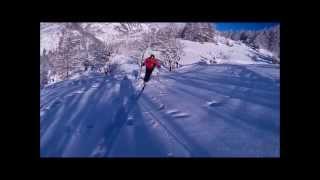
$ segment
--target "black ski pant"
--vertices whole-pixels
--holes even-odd
[[[150,77],[154,69],[155,68],[150,69],[146,68],[146,73],[145,74],[144,81],[147,82],[150,80]]]

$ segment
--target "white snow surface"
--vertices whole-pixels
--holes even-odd
[[[116,76],[111,77],[96,73],[91,73],[50,85],[41,90],[40,117],[40,149],[41,157],[279,157],[280,143],[280,129],[279,66],[268,64],[254,64],[248,65],[226,64],[210,65],[198,63],[183,67],[174,73],[160,71],[160,75],[152,77],[141,94],[137,94],[140,90],[139,82],[131,74],[134,67],[129,63],[120,68]],[[121,59],[127,58],[118,56]]]

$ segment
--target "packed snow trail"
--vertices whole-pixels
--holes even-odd
[[[76,80],[63,82],[52,87],[48,87],[41,92],[40,149],[42,157],[198,157],[278,157],[280,147],[280,124],[279,65],[230,65],[226,64],[214,65],[193,64],[182,68],[176,73],[162,72],[159,77],[153,76],[142,93],[139,97],[134,93],[139,92],[133,79],[120,76],[112,78],[99,75],[94,75]]]

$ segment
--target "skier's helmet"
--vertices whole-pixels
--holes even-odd
[[[151,58],[155,58],[155,57],[152,53],[150,56]]]

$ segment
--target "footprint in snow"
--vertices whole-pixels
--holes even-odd
[[[178,118],[183,118],[191,116],[190,115],[186,113],[179,113],[172,115],[173,117]]]
[[[212,107],[221,105],[221,102],[214,100],[209,100],[211,101],[207,101],[205,105],[208,107]]]
[[[170,110],[166,112],[168,114],[175,118],[183,118],[191,116],[187,113],[180,112],[179,110],[173,109],[174,110]]]
[[[127,125],[132,126],[130,125],[134,125],[133,124],[134,117],[131,115],[129,115],[127,119]]]
[[[179,112],[179,110],[174,109],[166,111],[167,114],[174,114]]]
[[[58,99],[59,100],[55,100],[51,106],[46,108],[46,109],[50,110],[49,109],[54,107],[62,103],[62,100]]]
[[[129,115],[127,119],[130,120],[134,119],[134,116],[133,115]]]
[[[160,92],[160,95],[163,96],[169,94],[166,92]]]
[[[78,90],[80,91],[75,91],[65,96],[64,98],[74,97],[74,96],[84,93],[84,91]]]
[[[69,94],[63,97],[63,99],[71,98],[75,96],[75,95],[76,94],[73,93]]]
[[[164,104],[160,104],[159,108],[157,109],[161,110],[165,108],[165,105]]]
[[[81,94],[85,92],[83,90],[79,90],[72,93],[75,94]]]
[[[98,88],[100,86],[98,85],[100,84],[96,83],[92,85],[91,88]]]

